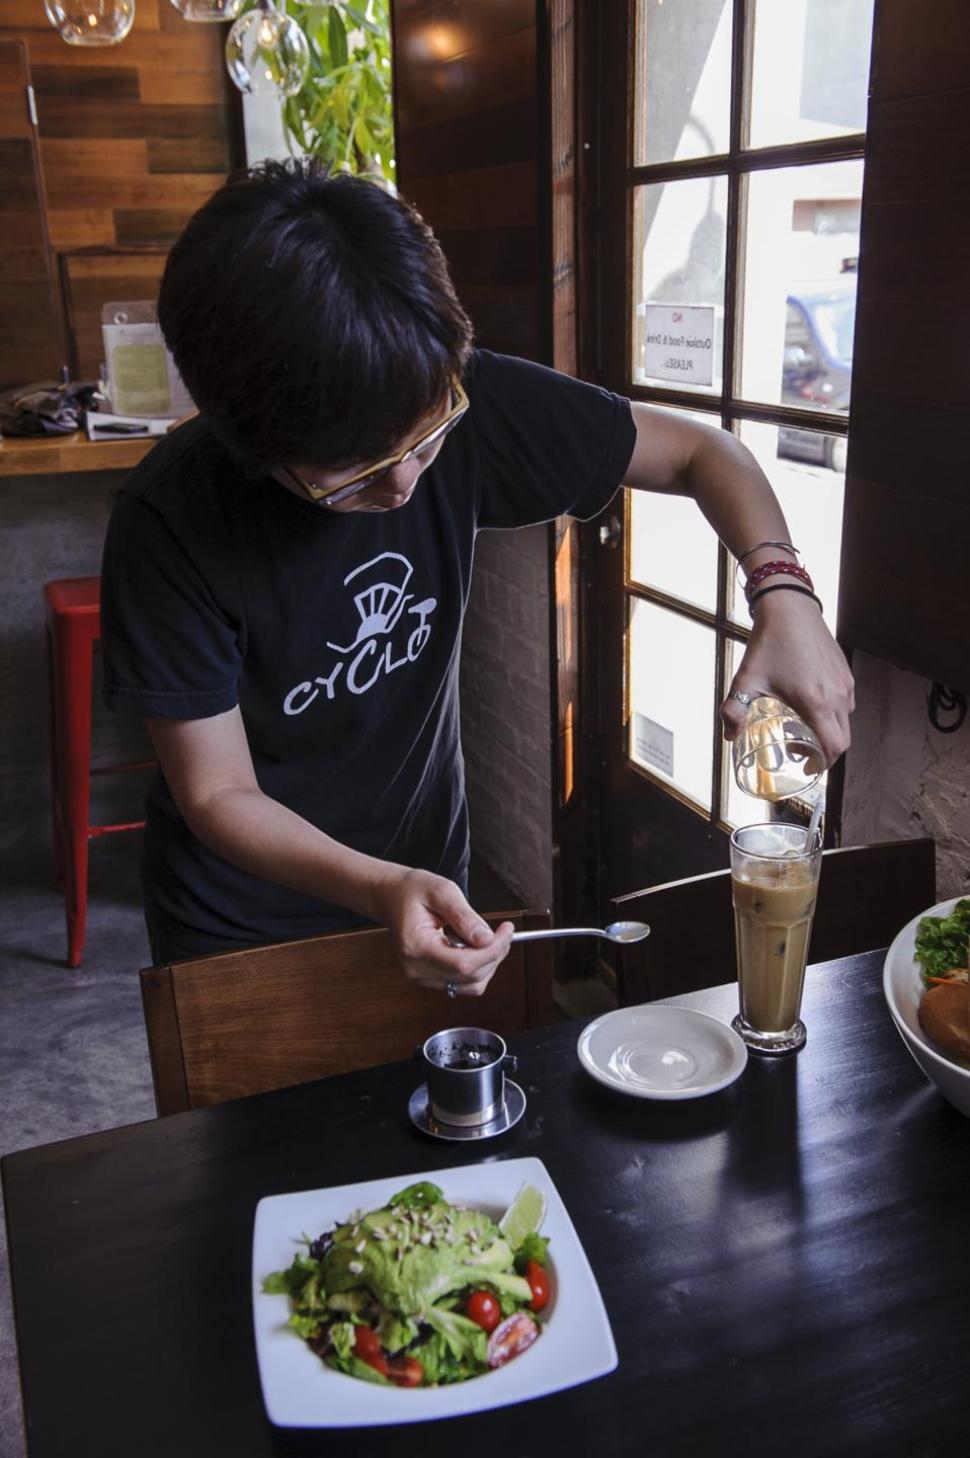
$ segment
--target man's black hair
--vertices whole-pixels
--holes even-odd
[[[164,336],[193,399],[223,441],[252,472],[292,462],[331,468],[380,460],[404,443],[416,424],[446,402],[450,383],[461,372],[471,346],[471,326],[455,295],[440,246],[416,211],[372,181],[329,172],[317,161],[269,162],[225,184],[193,217],[168,256],[157,309]]]

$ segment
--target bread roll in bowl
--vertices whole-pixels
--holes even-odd
[[[946,1056],[966,1064],[970,1064],[970,986],[966,983],[940,983],[929,988],[922,996],[918,1010],[918,1019],[923,1032]]]

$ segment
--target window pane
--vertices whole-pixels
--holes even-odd
[[[754,173],[745,186],[745,261],[741,356],[741,396],[747,400],[840,412],[848,412],[851,381],[863,167],[862,160]]]
[[[653,604],[637,601],[631,603],[627,669],[630,711],[628,750],[630,758],[707,810],[711,807],[712,764],[711,759],[715,680],[715,632]]]
[[[729,146],[733,0],[667,0],[637,0],[637,58],[635,84],[635,160],[638,165],[726,153]]]
[[[633,581],[682,599],[713,613],[716,608],[717,578],[717,537],[694,501],[688,498],[641,491],[630,491],[630,576]],[[718,417],[697,411],[673,411],[669,413],[688,417],[711,428],[719,428]]]
[[[735,782],[731,756],[731,745],[725,741],[723,749],[724,758],[722,780],[722,818],[732,827],[775,820],[788,821],[796,818],[787,807],[789,802],[773,803],[742,793]],[[726,657],[727,676],[725,690],[730,684],[740,664],[744,649],[742,645],[732,641],[728,643],[728,651]],[[827,771],[812,792],[813,796],[817,791],[823,798],[823,809],[827,780]]]
[[[727,179],[721,176],[637,187],[634,194],[633,379],[639,383],[674,385],[687,391],[720,392],[722,375]]]
[[[802,562],[811,575],[824,606],[825,621],[834,633],[836,621],[845,477],[844,466],[845,438],[811,431],[784,429],[758,423],[742,422],[739,437],[754,454],[779,499]],[[747,627],[751,621],[741,588],[736,589],[730,616]]]
[[[754,27],[750,144],[754,148],[818,139],[866,130],[867,98],[874,0],[757,0]]]

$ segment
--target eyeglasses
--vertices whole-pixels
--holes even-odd
[[[335,486],[323,487],[300,476],[290,468],[284,468],[286,472],[314,502],[334,505],[355,495],[385,476],[396,467],[425,454],[444,439],[457,424],[469,408],[469,401],[460,383],[456,381],[452,389],[452,405],[446,416],[407,448],[358,473]]]

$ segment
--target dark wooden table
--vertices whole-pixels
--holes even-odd
[[[754,1058],[733,1088],[706,1099],[663,1106],[612,1094],[582,1073],[574,1053],[580,1023],[563,1024],[513,1040],[530,1106],[514,1133],[482,1149],[426,1141],[405,1120],[417,1068],[405,1063],[18,1153],[2,1162],[30,1458],[260,1458],[264,1455],[421,1454],[421,1458],[619,1454],[805,1458],[866,1453],[920,1458],[968,1451],[967,1342],[970,1319],[970,1123],[945,1104],[912,1063],[891,1024],[880,990],[882,954],[872,953],[810,968],[804,1008],[810,1039],[798,1057],[777,1061]],[[619,1349],[619,1368],[605,1379],[552,1397],[475,1417],[398,1429],[310,1432],[275,1430],[264,1417],[254,1352],[249,1271],[254,1207],[260,1196],[521,1154],[539,1155],[565,1199],[600,1284]],[[736,989],[726,986],[682,1000],[728,1018],[736,1007]]]

